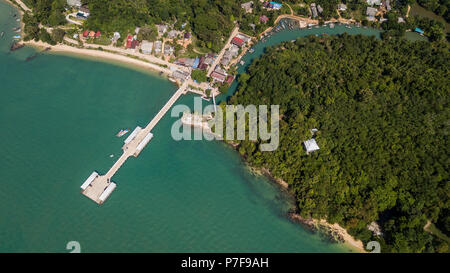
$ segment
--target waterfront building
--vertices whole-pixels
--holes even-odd
[[[316,142],[317,141],[313,138],[308,140],[303,143],[305,147],[307,154],[311,153],[312,152],[316,151],[320,149]]]
[[[155,54],[160,54],[162,51],[162,41],[156,41],[154,44],[155,50],[154,48]]]
[[[215,82],[218,82],[223,83],[225,80],[227,76],[228,75],[225,75],[216,71],[215,71],[211,73],[211,76]]]
[[[374,21],[376,20],[375,17],[378,11],[378,9],[371,7],[367,7],[366,12],[367,17],[366,17],[368,21]]]
[[[315,2],[314,4],[313,2],[310,6],[311,11],[312,15],[313,19],[314,18],[318,17],[318,12],[316,6]]]
[[[244,45],[244,41],[241,39],[237,37],[234,37],[231,42],[233,44],[239,47],[242,47]]]
[[[120,38],[121,36],[119,32],[114,32],[113,36],[111,40],[113,43],[117,42]]]
[[[153,47],[153,43],[146,40],[143,40],[141,46],[142,53],[147,54],[151,54]]]

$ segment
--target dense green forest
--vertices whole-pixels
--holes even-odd
[[[236,93],[229,99],[228,104],[280,105],[280,145],[275,152],[260,152],[258,147],[261,142],[239,141],[238,151],[254,166],[268,168],[275,177],[285,179],[296,198],[299,213],[304,217],[325,218],[332,223],[336,222],[347,228],[349,232],[366,243],[371,240],[381,241],[383,252],[448,252],[448,244],[423,230],[428,219],[449,235],[449,146],[448,135],[450,111],[448,107],[450,55],[446,43],[409,42],[405,40],[391,39],[383,41],[363,36],[344,35],[335,37],[309,37],[270,48],[262,57],[250,66],[248,72],[241,75]],[[319,129],[315,138],[321,149],[307,156],[302,142],[312,137],[310,128]],[[366,228],[373,220],[378,222],[384,235],[380,238],[376,237]]]
[[[187,1],[181,0],[85,0],[91,12],[85,26],[92,29],[99,29],[108,32],[118,31],[123,32],[131,31],[137,26],[157,24],[164,22],[174,23],[176,28],[181,29],[181,24],[188,23],[188,27],[198,39],[200,47],[206,47],[215,51],[219,51],[224,41],[224,38],[232,31],[234,18],[239,17],[242,11],[240,6],[233,0],[191,0]]]
[[[448,23],[450,20],[450,1],[446,0],[416,0],[417,3],[427,9],[432,11],[438,15],[442,16]]]

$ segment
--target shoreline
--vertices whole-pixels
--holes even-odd
[[[68,53],[74,57],[80,57],[95,61],[112,61],[116,64],[132,69],[148,72],[152,72],[156,75],[163,76],[169,78],[172,73],[170,69],[164,68],[158,65],[141,60],[114,53],[95,49],[78,48],[64,44],[51,45],[40,41],[29,40],[31,41],[21,41],[25,45],[40,49],[51,48],[50,52],[59,53]],[[289,213],[288,218],[308,227],[313,230],[320,227],[324,227],[329,230],[332,234],[336,234],[338,238],[342,238],[342,242],[338,241],[351,249],[355,249],[359,252],[366,252],[362,242],[353,238],[347,231],[336,223],[332,224],[328,223],[326,220],[306,219],[295,213]],[[281,186],[282,189],[286,190],[291,194],[288,183],[281,179],[273,176],[267,168],[255,168],[249,165],[245,158],[243,158],[244,162],[257,174],[266,176],[271,180]],[[22,17],[23,13],[22,9],[9,0],[4,1],[14,6]],[[225,142],[235,149],[239,146],[232,143]],[[21,19],[20,23],[23,32],[23,21]],[[263,33],[273,28],[269,26]],[[247,50],[245,50],[240,58],[245,54]],[[93,57],[96,59],[90,59],[87,57]],[[330,234],[328,231],[324,233]]]
[[[168,69],[159,66],[145,61],[109,52],[96,49],[92,49],[80,48],[70,46],[63,44],[52,45],[39,41],[29,40],[31,41],[23,41],[22,43],[29,46],[39,49],[51,48],[50,52],[57,53],[67,53],[74,56],[79,57],[84,57],[92,61],[103,61],[108,60],[131,69],[135,69],[139,68],[146,72],[152,72],[156,75],[159,75],[162,71],[162,75],[168,78],[172,73],[172,71]],[[88,58],[89,57],[94,57],[94,59]]]
[[[332,242],[341,244],[352,252],[363,253],[367,253],[361,240],[356,239],[348,233],[346,229],[342,227],[337,223],[332,224],[328,223],[325,219],[303,218],[296,212],[287,213],[287,218],[292,221],[297,223],[306,228],[310,231],[313,232],[317,231],[327,236]],[[271,181],[279,186],[283,190],[287,192],[293,197],[292,193],[287,182],[280,178],[275,177],[268,168],[257,168],[252,166],[246,161],[245,157],[241,155],[241,158],[245,164],[249,167],[251,172],[254,174],[267,177]],[[229,147],[235,150],[240,146],[237,143],[224,141]]]

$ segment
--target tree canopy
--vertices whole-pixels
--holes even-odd
[[[296,198],[299,213],[304,217],[325,218],[331,223],[338,222],[365,242],[372,240],[382,241],[382,251],[420,252],[435,251],[439,248],[435,239],[423,230],[427,219],[444,227],[448,227],[447,211],[449,207],[448,160],[449,149],[448,132],[449,109],[448,105],[450,56],[446,44],[437,44],[391,39],[383,42],[372,37],[343,35],[335,37],[306,37],[271,48],[240,77],[238,90],[229,100],[228,104],[280,105],[280,146],[275,152],[261,152],[258,148],[262,141],[239,141],[239,151],[252,166],[268,168],[273,175],[286,181],[290,186]],[[319,130],[315,137],[320,149],[309,155],[305,153],[302,142],[312,137],[311,132],[312,127]],[[378,221],[384,234],[382,238],[375,238],[366,226],[373,221]]]

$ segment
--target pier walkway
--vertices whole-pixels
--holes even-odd
[[[130,156],[137,157],[145,146],[146,146],[153,136],[151,131],[178,99],[182,95],[188,93],[188,86],[190,81],[186,80],[161,109],[154,118],[150,121],[146,127],[142,129],[138,127],[133,131],[125,141],[125,143],[122,148],[123,153],[120,157],[105,175],[100,176],[95,172],[85,181],[81,187],[83,194],[98,204],[102,204],[115,188],[116,184],[110,180]]]

